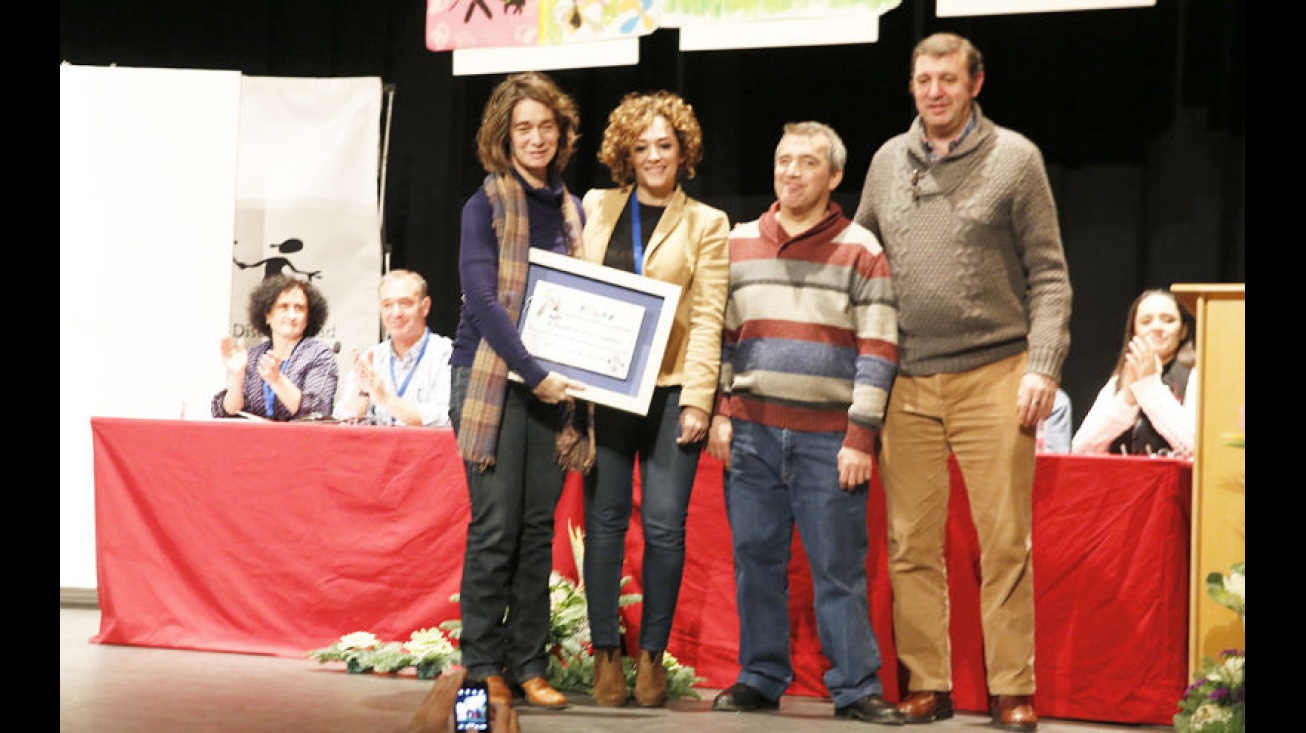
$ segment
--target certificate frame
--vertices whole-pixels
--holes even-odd
[[[532,298],[541,283],[576,291],[576,295],[600,296],[643,308],[644,313],[625,377],[619,378],[558,361],[536,357],[546,368],[586,384],[585,390],[568,390],[569,396],[641,415],[647,414],[681,294],[680,285],[642,276],[537,248],[530,248],[524,303],[518,325],[519,335],[530,328]],[[510,377],[520,381],[520,375],[510,372]]]

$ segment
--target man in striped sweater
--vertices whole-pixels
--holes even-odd
[[[713,710],[744,712],[775,709],[794,676],[790,655],[787,569],[795,526],[809,560],[815,593],[818,636],[831,669],[823,676],[839,717],[890,725],[903,724],[894,706],[883,699],[878,642],[870,622],[867,577],[867,498],[875,448],[897,363],[897,305],[885,256],[875,236],[847,218],[829,196],[842,180],[847,151],[836,131],[818,122],[787,123],[773,159],[776,201],[758,220],[736,227],[729,236],[730,280],[722,342],[721,386],[707,449],[728,468],[725,501],[732,534],[740,630],[738,681],[714,699]]]

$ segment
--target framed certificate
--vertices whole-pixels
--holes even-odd
[[[532,247],[530,254],[524,304],[517,328],[528,351],[551,370],[586,384],[586,389],[571,392],[571,396],[644,416],[647,412],[681,293],[680,286]]]

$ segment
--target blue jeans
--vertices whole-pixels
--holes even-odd
[[[882,692],[880,651],[870,621],[866,564],[868,541],[866,517],[867,487],[848,492],[839,488],[837,458],[844,436],[842,432],[805,432],[771,427],[734,419],[730,477],[725,489],[725,503],[732,534],[740,629],[738,682],[752,686],[777,701],[794,679],[789,646],[790,633],[788,571],[793,530],[797,528],[810,563],[818,635],[822,651],[832,665],[823,678],[836,707],[845,707],[864,695]]]
[[[638,455],[641,490],[640,516],[644,539],[642,566],[642,608],[639,648],[655,652],[665,650],[670,634],[685,564],[685,528],[690,497],[703,445],[678,446],[680,387],[661,387],[654,390],[647,417],[596,405],[595,426],[597,455],[594,467],[584,480],[585,518],[584,578],[593,646],[601,649],[621,647],[619,603],[626,537],[632,514],[633,472]]]
[[[465,464],[471,511],[460,590],[462,663],[471,679],[503,674],[519,682],[546,674],[548,636],[551,625],[549,588],[556,507],[563,488],[565,473],[555,459],[555,435],[559,420],[557,407],[540,403],[521,383],[508,383],[494,464],[484,472]],[[452,368],[450,417],[457,432],[471,372],[470,367]]]

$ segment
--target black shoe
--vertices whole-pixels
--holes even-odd
[[[716,696],[713,702],[712,709],[716,711],[739,712],[749,712],[778,709],[780,703],[769,699],[760,691],[744,683],[736,683]]]
[[[889,703],[879,694],[868,694],[856,700],[849,705],[835,709],[835,716],[839,718],[846,718],[884,725],[900,726],[904,724],[904,718],[897,710],[895,706]]]

